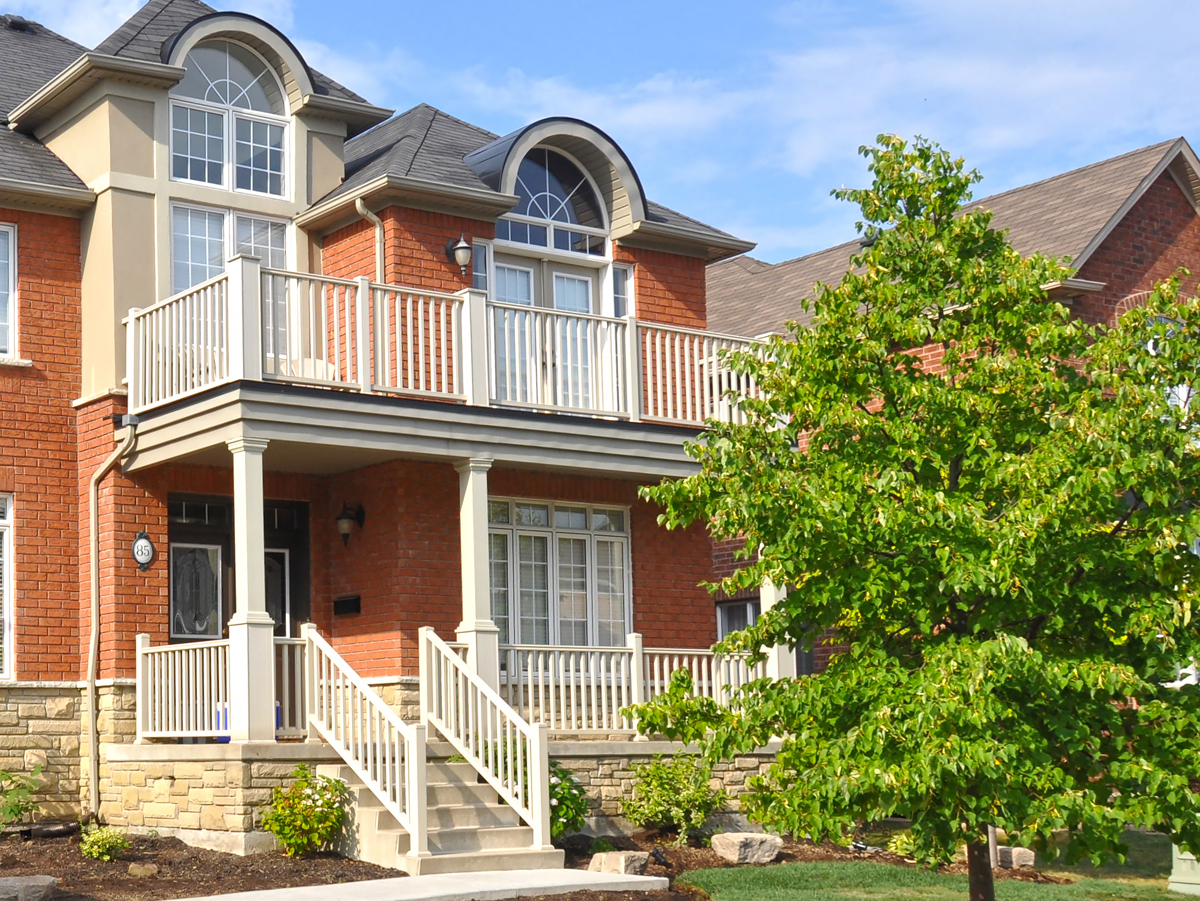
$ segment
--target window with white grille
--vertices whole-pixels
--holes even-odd
[[[0,495],[0,679],[12,678],[14,671],[13,591],[12,530],[12,497],[7,495]]]

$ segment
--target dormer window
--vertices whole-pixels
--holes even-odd
[[[286,191],[285,169],[287,126],[285,98],[280,82],[269,66],[254,52],[239,44],[224,40],[201,43],[191,50],[184,61],[186,75],[174,90],[171,111],[171,169],[172,179],[281,197]]]
[[[579,167],[564,155],[545,148],[535,148],[521,162],[517,172],[516,192],[520,200],[514,210],[498,221],[496,235],[498,240],[596,256],[606,255],[606,218],[594,187]]]

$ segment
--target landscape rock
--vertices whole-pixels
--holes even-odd
[[[998,846],[999,867],[1008,869],[1023,868],[1034,868],[1036,859],[1035,852],[1028,848],[1004,846]]]
[[[159,871],[158,865],[153,863],[141,863],[135,862],[130,864],[127,871],[129,876],[140,877],[147,877],[157,875]]]
[[[58,880],[53,876],[35,876],[11,877],[0,878],[0,901],[48,901],[55,893]]]
[[[604,852],[593,855],[588,868],[592,872],[632,875],[640,875],[644,874],[649,858],[649,852],[633,851],[615,851],[613,852]]]
[[[714,852],[723,859],[729,862],[743,864],[747,863],[758,864],[768,863],[774,860],[782,850],[783,842],[780,837],[761,833],[718,833],[713,835],[711,845]]]

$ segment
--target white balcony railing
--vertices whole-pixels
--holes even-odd
[[[481,406],[495,405],[692,425],[740,418],[736,395],[758,396],[753,380],[732,372],[726,353],[751,348],[754,341],[657,323],[486,301],[479,291],[448,294],[264,268],[252,257],[232,259],[223,275],[145,309],[132,309],[127,319],[127,374],[131,411],[137,414],[222,384],[242,380],[270,380],[356,392],[411,395]]]

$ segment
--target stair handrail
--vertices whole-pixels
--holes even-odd
[[[422,721],[433,725],[476,771],[533,830],[533,849],[552,849],[550,820],[548,730],[544,724],[530,724],[475,672],[429,626],[419,629],[419,649],[421,712]]]
[[[306,698],[309,727],[333,748],[410,836],[409,855],[429,856],[428,841],[426,762],[426,729],[424,724],[406,724],[333,648],[311,623],[302,626],[302,636],[305,640]]]

